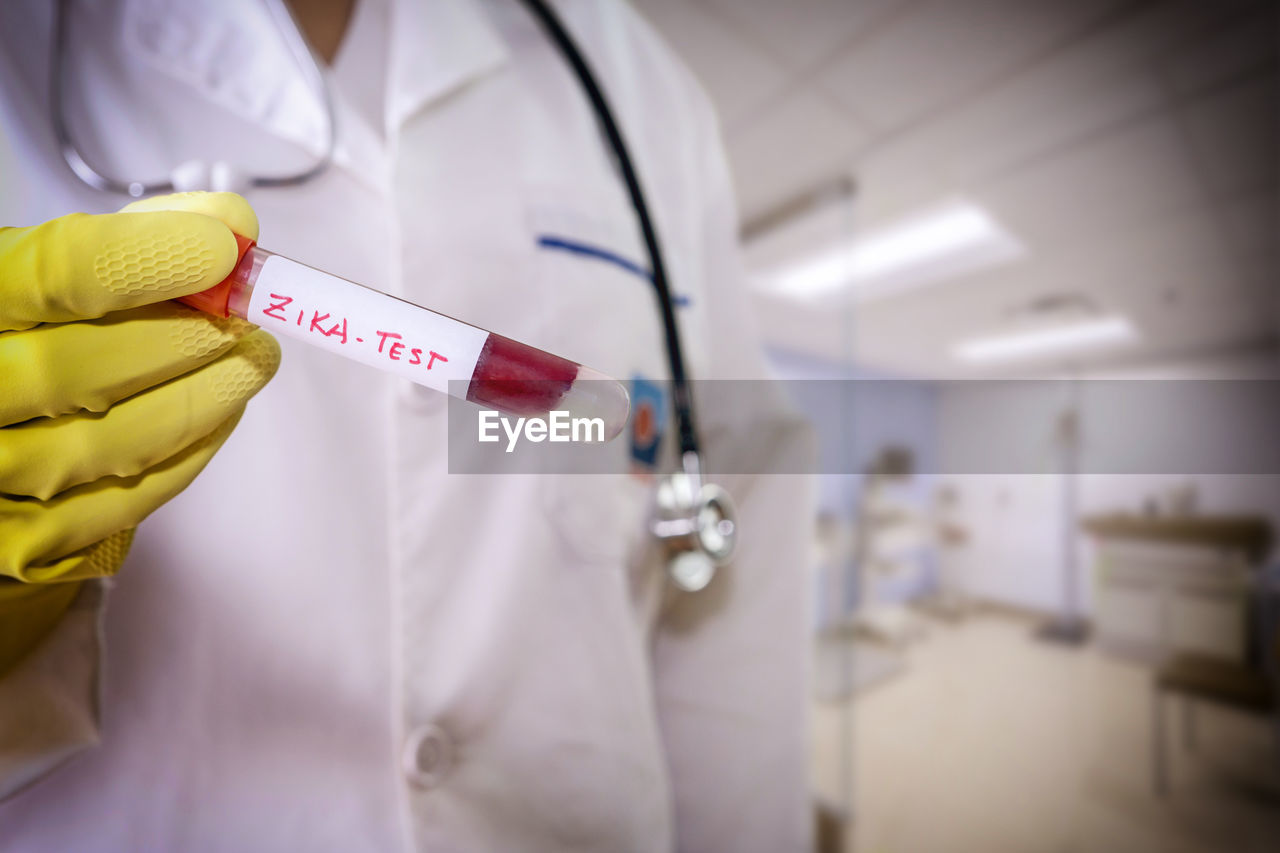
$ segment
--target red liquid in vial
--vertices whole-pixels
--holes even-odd
[[[553,410],[567,394],[578,375],[579,365],[550,353],[490,332],[483,347],[471,379],[466,399],[474,403],[518,415],[541,415]]]
[[[433,324],[448,324],[467,329],[472,334],[487,334],[466,387],[466,400],[517,416],[540,416],[561,410],[573,417],[600,418],[606,441],[622,431],[629,413],[629,396],[624,386],[599,371],[471,325],[278,256],[237,235],[241,256],[232,273],[216,287],[180,299],[193,307],[221,317],[234,316],[253,321],[262,320],[251,316],[252,297],[269,259],[276,257],[290,270],[305,270],[312,287],[322,284],[331,291],[335,286],[363,300],[383,300],[379,314],[386,317],[387,305],[407,317],[431,315]],[[302,322],[307,312],[299,310],[297,325],[286,321],[291,318],[264,311],[265,316],[287,322],[271,326],[269,330],[315,343],[315,317],[309,325]],[[424,376],[436,357],[448,362],[444,354],[431,351],[431,359],[422,360],[427,344],[407,351],[420,357],[408,364],[424,364]],[[456,390],[409,376],[413,380],[453,395],[461,392],[462,383],[458,381]],[[277,297],[283,301],[271,308],[282,310],[301,293]],[[358,360],[385,368],[387,364],[339,350]],[[348,345],[347,318],[342,318],[342,345]],[[335,332],[320,328],[326,340]],[[365,340],[354,332],[357,345]]]

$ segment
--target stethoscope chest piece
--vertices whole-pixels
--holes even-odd
[[[692,454],[685,454],[685,471],[670,474],[661,480],[656,490],[652,532],[666,550],[668,575],[678,588],[691,592],[701,590],[709,584],[717,569],[729,561],[735,549],[737,538],[736,512],[731,497],[724,489],[716,485],[702,482],[698,469],[698,459]]]

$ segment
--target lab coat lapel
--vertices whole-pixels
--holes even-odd
[[[348,99],[346,94],[338,87],[332,87],[331,92],[337,126],[337,144],[334,155],[334,163],[337,167],[345,169],[365,184],[384,194],[390,190],[391,163],[387,146],[375,128]]]
[[[157,71],[188,83],[208,99],[247,118],[274,135],[297,144],[316,158],[324,152],[325,111],[315,92],[311,91],[281,39],[277,24],[263,3],[235,0],[218,3],[183,0],[125,0],[125,35],[130,51]],[[509,56],[506,45],[476,0],[392,0],[388,79],[385,95],[386,140],[393,140],[404,121],[419,110],[504,65]],[[380,147],[360,123],[360,119],[335,95],[340,143],[334,162],[376,186],[385,187],[387,164],[373,154]]]
[[[469,82],[502,66],[508,59],[507,47],[476,0],[397,0],[393,9],[391,43],[391,66],[386,106],[387,138],[393,138],[405,120],[428,104],[454,92]]]
[[[300,72],[265,4],[240,0],[216,3],[175,0],[125,0],[124,33],[126,48],[155,71],[185,82],[205,98],[248,119],[273,134],[297,144],[314,157],[323,154],[326,118],[323,106]]]

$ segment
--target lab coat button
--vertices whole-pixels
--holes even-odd
[[[424,789],[433,788],[441,782],[452,767],[454,757],[453,742],[438,725],[426,724],[413,729],[406,740],[402,757],[402,763],[405,776],[411,784]]]

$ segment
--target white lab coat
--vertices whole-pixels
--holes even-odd
[[[801,850],[807,836],[804,563],[809,483],[801,478],[721,478],[741,500],[741,555],[705,592],[686,596],[669,588],[643,529],[650,489],[634,476],[452,476],[447,472],[444,396],[283,338],[284,363],[215,460],[186,492],[147,519],[117,580],[85,591],[57,632],[0,684],[0,788],[21,788],[0,804],[0,850],[97,850]],[[250,192],[267,248],[627,378],[666,376],[660,323],[647,282],[605,261],[538,248],[538,235],[559,232],[644,263],[635,221],[575,78],[519,5],[509,0],[362,0],[332,73],[341,141],[334,168],[301,188]],[[220,158],[262,172],[295,170],[321,149],[323,114],[258,2],[129,1],[73,4],[67,111],[81,149],[103,170],[125,178],[153,177],[192,157]],[[610,94],[648,190],[677,290],[690,301],[680,314],[692,374],[703,379],[762,375],[737,260],[733,203],[712,113],[700,90],[647,25],[621,1],[557,3]],[[28,225],[75,210],[112,211],[124,200],[87,189],[69,175],[55,148],[48,115],[49,5],[45,0],[0,3],[0,223]],[[716,412],[700,412],[705,432],[716,432]]]

